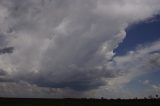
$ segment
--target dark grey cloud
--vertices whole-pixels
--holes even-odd
[[[5,70],[1,69],[0,70],[0,76],[3,76],[7,74]]]
[[[6,46],[7,45],[6,36],[4,34],[0,34],[0,42],[1,40],[0,44],[0,48],[2,48]]]
[[[100,80],[96,80],[92,79],[93,80],[81,80],[67,82],[69,81],[66,82],[63,82],[59,83],[51,82],[47,81],[45,82],[42,80],[37,81],[39,82],[33,82],[35,83],[39,86],[43,87],[58,88],[62,88],[66,89],[64,88],[69,88],[73,90],[80,91],[85,91],[93,89],[97,89],[100,85],[101,86],[105,84],[105,82]]]
[[[0,49],[0,54],[13,53],[14,47],[8,47]]]
[[[150,52],[150,54],[155,54],[160,53],[160,50],[158,50]]]

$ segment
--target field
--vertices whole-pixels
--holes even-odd
[[[16,98],[1,98],[0,101],[0,106],[160,106],[160,99],[133,99],[123,100],[119,99],[115,100],[111,99],[110,100],[106,99],[68,99],[70,98],[66,99],[32,99],[22,98],[24,99]]]

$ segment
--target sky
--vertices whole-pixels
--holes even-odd
[[[160,0],[0,0],[0,96],[3,97],[42,98],[80,98],[98,98],[102,97],[107,98],[132,98],[136,97],[141,98],[160,93],[160,81],[159,77],[160,73],[160,9]]]

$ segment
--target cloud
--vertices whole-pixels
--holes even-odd
[[[142,46],[138,48],[134,51],[128,52],[126,55],[122,56],[115,56],[112,61],[108,64],[107,65],[106,67],[113,71],[117,71],[115,72],[119,74],[113,81],[113,83],[117,84],[118,83],[127,83],[132,79],[138,76],[142,75],[151,71],[153,71],[159,69],[160,65],[160,53],[156,51],[160,49],[159,48],[160,42],[158,41],[144,46]]]
[[[126,35],[125,29],[130,25],[150,18],[159,13],[160,7],[160,1],[156,0],[152,1],[148,0],[89,0],[25,0],[0,0],[0,19],[4,23],[0,24],[1,32],[7,41],[4,47],[14,47],[15,49],[13,53],[9,54],[0,55],[0,67],[7,72],[7,76],[12,80],[18,83],[22,81],[42,87],[58,88],[65,89],[70,89],[83,92],[94,89],[98,89],[101,86],[107,85],[110,86],[111,82],[116,82],[119,83],[117,79],[122,80],[127,82],[129,77],[136,74],[138,69],[142,69],[142,64],[138,65],[136,71],[127,70],[132,69],[135,63],[139,60],[138,57],[144,58],[148,56],[148,55],[143,54],[143,50],[137,50],[138,53],[129,54],[123,57],[114,57],[115,53],[112,51],[122,42]],[[159,61],[155,61],[155,63],[151,64],[152,57],[154,61],[159,55],[159,54],[154,53],[149,55],[151,59],[147,59],[147,64],[153,67],[157,67]],[[123,73],[127,73],[128,74],[126,79],[124,78]],[[145,50],[148,53],[147,46]],[[112,79],[110,83],[108,79]],[[143,63],[146,64],[144,59]],[[113,68],[115,62],[115,68]]]
[[[144,80],[143,84],[146,85],[150,84],[150,81],[148,80]]]
[[[35,85],[33,85],[23,82],[17,84],[17,83],[10,82],[4,83],[6,82],[1,82],[0,87],[0,92],[1,90],[0,96],[3,97],[24,97],[25,94],[25,97],[29,97],[31,98],[38,97],[42,97],[46,96],[44,97],[49,98],[51,95],[52,97],[56,96],[57,98],[61,96],[57,96],[57,91],[58,93],[58,94],[62,96],[61,94],[61,90],[55,89],[42,88]]]
[[[160,85],[152,85],[153,89],[155,89],[159,94],[160,90]]]
[[[0,54],[11,53],[13,53],[14,48],[12,47],[5,47],[7,48],[0,49]]]

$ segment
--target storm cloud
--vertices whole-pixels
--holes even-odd
[[[159,60],[154,60],[158,58],[160,53],[150,53],[145,49],[144,49],[147,53],[143,53],[143,50],[136,50],[135,53],[120,57],[115,56],[113,50],[117,48],[119,44],[123,41],[126,35],[125,29],[132,24],[146,20],[153,17],[155,15],[159,14],[160,8],[160,1],[158,0],[111,0],[0,0],[0,32],[4,35],[2,40],[3,42],[3,47],[14,47],[13,53],[0,55],[0,68],[4,70],[7,74],[7,78],[18,84],[21,81],[41,87],[59,89],[70,89],[76,91],[85,92],[90,90],[97,89],[102,86],[108,86],[117,78],[124,77],[123,73],[130,75],[139,75],[135,73],[143,67],[143,65],[150,64],[151,66],[147,68],[148,71],[152,67],[159,67]],[[134,55],[138,60],[138,56],[142,58],[146,55],[150,57],[147,61],[142,62],[142,66],[137,66],[138,68],[132,71],[128,70],[133,68],[137,60],[134,60]],[[159,42],[154,46],[157,46],[154,51],[149,48],[150,52],[156,51],[159,44]],[[151,62],[153,59],[155,63]],[[123,66],[129,64],[125,67]]]

